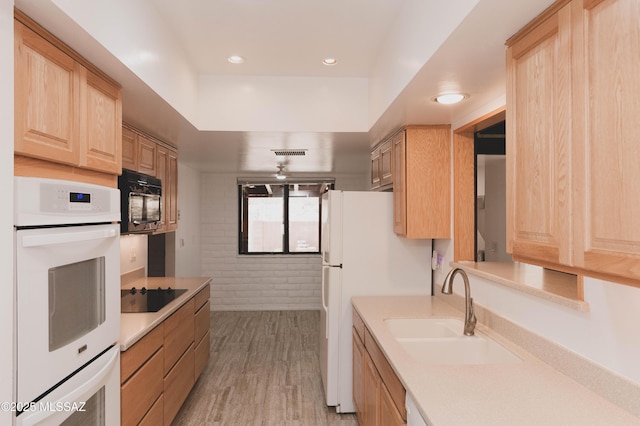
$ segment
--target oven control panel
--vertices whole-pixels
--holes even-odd
[[[35,226],[47,224],[68,224],[112,222],[120,220],[120,195],[118,189],[109,187],[79,182],[40,178],[22,177],[15,177],[15,226]]]

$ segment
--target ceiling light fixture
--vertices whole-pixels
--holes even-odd
[[[286,179],[287,176],[286,175],[284,172],[284,167],[286,167],[282,164],[280,164],[276,167],[278,167],[278,171],[275,176],[278,180],[282,180]]]
[[[232,55],[227,58],[228,62],[232,63],[233,64],[239,64],[244,63],[245,59],[244,57],[237,55]]]
[[[324,58],[322,62],[323,64],[328,66],[332,66],[337,64],[337,59],[333,58]]]
[[[435,96],[432,100],[435,102],[446,105],[453,104],[460,102],[465,99],[469,97],[467,94],[459,93],[446,93]]]

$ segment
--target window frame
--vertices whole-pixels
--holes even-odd
[[[243,256],[269,255],[280,256],[316,255],[320,254],[322,239],[321,224],[322,206],[322,194],[327,191],[334,188],[335,183],[334,179],[316,179],[288,180],[284,181],[276,180],[248,179],[238,179],[238,255]],[[271,251],[251,252],[248,250],[248,198],[244,194],[243,187],[247,185],[267,185],[282,186],[283,190],[283,225],[284,229],[282,245],[283,251]],[[319,185],[319,189],[318,196],[319,200],[318,207],[318,251],[290,251],[289,242],[289,210],[290,186],[294,184],[315,184]],[[247,232],[243,231],[247,227]]]

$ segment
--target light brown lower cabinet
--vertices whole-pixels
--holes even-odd
[[[353,397],[359,424],[363,426],[397,426],[406,425],[406,409],[404,402],[406,391],[372,336],[355,310],[353,316]]]
[[[161,394],[143,418],[138,424],[140,426],[157,426],[163,423],[164,400],[164,396],[165,395]]]
[[[155,353],[148,361],[144,361],[140,368],[121,386],[121,421],[122,425],[137,425],[157,399],[162,395],[164,386],[162,374],[163,362],[163,349],[159,348]]]
[[[164,378],[164,424],[168,426],[175,417],[183,403],[186,399],[195,382],[194,375],[194,344],[191,345]]]
[[[364,345],[356,330],[355,325],[352,332],[353,336],[353,349],[352,353],[353,365],[352,371],[353,377],[352,376],[353,390],[353,398],[359,425],[365,425],[364,412],[364,397],[363,372],[364,352],[365,354]]]
[[[209,299],[209,284],[190,300],[121,355],[121,422],[122,426],[133,425],[170,425],[208,362],[210,334],[209,329],[210,304]]]

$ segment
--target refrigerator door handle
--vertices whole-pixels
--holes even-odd
[[[328,266],[323,266],[322,271],[322,287],[321,291],[322,301],[322,306],[325,312],[325,339],[328,339],[329,330],[329,323],[328,306],[326,302],[325,292],[327,281],[326,283],[327,278],[326,274]]]

